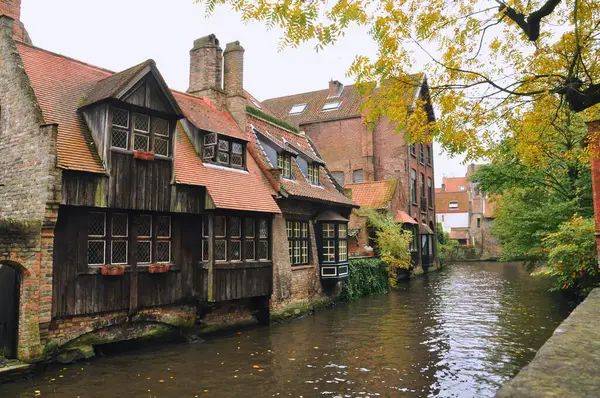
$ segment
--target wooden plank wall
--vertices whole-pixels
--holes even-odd
[[[98,274],[89,274],[90,270],[87,264],[87,208],[61,206],[55,233],[55,243],[53,271],[53,302],[52,311],[53,317],[61,317],[90,314],[121,310],[135,310],[130,308],[131,276],[130,271],[122,276],[105,276]],[[184,215],[172,215],[172,247],[174,270],[164,274],[150,274],[141,266],[138,271],[138,308],[186,302],[207,301],[207,271],[200,262],[201,254],[201,246],[198,241],[201,229],[200,216]]]
[[[272,292],[272,266],[270,264],[257,264],[254,266],[247,266],[244,268],[234,268],[229,265],[215,265],[214,296],[214,301],[224,301],[250,297],[265,296],[270,296]]]

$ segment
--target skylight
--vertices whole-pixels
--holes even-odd
[[[325,104],[322,109],[323,112],[335,110],[339,109],[340,105],[341,105],[341,101],[338,101],[334,102],[330,102]]]
[[[297,104],[293,105],[289,112],[289,115],[299,114],[303,113],[307,105],[306,103],[302,104]]]
[[[262,106],[257,102],[253,100],[252,99],[252,103],[259,109],[262,109]]]

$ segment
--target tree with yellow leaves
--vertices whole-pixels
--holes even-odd
[[[244,21],[263,21],[267,26],[283,28],[282,47],[299,45],[308,41],[316,41],[317,49],[333,44],[353,25],[368,27],[370,35],[377,45],[378,51],[374,59],[358,54],[348,73],[355,77],[364,96],[368,119],[372,121],[384,115],[395,122],[398,132],[404,131],[410,140],[423,140],[428,133],[437,138],[444,149],[452,153],[465,153],[468,160],[484,155],[489,143],[510,131],[506,120],[520,117],[531,109],[534,102],[547,101],[557,104],[557,113],[564,103],[575,112],[585,111],[597,117],[597,105],[600,101],[600,2],[595,0],[467,0],[450,2],[441,0],[282,0],[196,0],[205,3],[209,14],[219,5],[228,3],[239,13]],[[426,110],[405,93],[414,91],[416,83],[415,72],[426,74],[429,90],[428,95],[434,100],[439,111],[437,120],[427,119]],[[411,70],[418,60],[426,60],[420,71]],[[549,125],[551,117],[543,122]]]

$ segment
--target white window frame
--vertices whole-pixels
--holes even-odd
[[[338,110],[341,107],[342,101],[335,101],[333,102],[328,102],[324,104],[322,108],[322,112],[326,112]]]
[[[306,111],[307,103],[301,103],[299,104],[294,104],[290,109],[288,113],[288,115],[296,115],[304,113],[305,109]]]

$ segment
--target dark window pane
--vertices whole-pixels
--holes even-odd
[[[269,258],[269,248],[268,241],[261,240],[258,244],[258,258],[261,260],[265,260]]]
[[[242,260],[241,253],[241,241],[237,240],[232,240],[230,244],[230,260],[233,261],[240,261]]]
[[[227,244],[226,240],[220,239],[222,240],[215,240],[215,261],[226,261],[227,245]]]
[[[113,237],[124,237],[128,236],[128,216],[125,214],[112,214],[112,224],[111,228]]]
[[[163,238],[167,238],[171,236],[171,218],[168,216],[161,216],[157,217],[157,232],[156,230],[157,237]]]
[[[361,169],[357,170],[356,169],[353,173],[353,182],[356,183],[362,183],[363,181],[363,170]]]
[[[146,115],[139,114],[135,114],[134,117],[134,129],[137,131],[146,132],[144,133],[149,133],[149,128],[150,118]]]
[[[111,264],[127,264],[127,254],[128,242],[125,240],[113,240],[111,243]]]
[[[151,254],[152,241],[138,241],[137,244],[137,260],[138,264],[147,264],[151,263],[152,259]]]
[[[129,127],[129,112],[125,110],[115,108],[114,110],[113,108],[113,126],[117,126],[122,127],[126,129]]]
[[[118,128],[114,128],[112,129],[111,138],[111,146],[114,147],[118,148],[127,149],[128,147],[128,139],[129,133],[125,130],[124,130]]]
[[[154,121],[154,130],[155,134],[162,136],[169,137],[170,134],[169,129],[169,123],[166,119],[155,118]]]
[[[88,245],[87,256],[88,257],[87,261],[89,265],[104,265],[105,263],[104,256],[105,258],[105,241],[101,240],[91,240],[93,241],[88,241]]]
[[[88,226],[88,236],[101,236],[101,237],[105,236],[105,213],[89,213]]]
[[[151,237],[152,235],[152,216],[148,215],[144,215],[139,217],[138,222],[138,237]]]
[[[139,151],[148,152],[149,150],[149,137],[148,135],[140,134],[134,134],[134,150]]]
[[[205,262],[209,261],[209,244],[208,239],[202,239],[202,261]]]
[[[214,220],[214,233],[216,237],[222,237],[226,236],[226,217],[222,216],[216,216]]]
[[[159,262],[170,262],[171,258],[170,259],[171,253],[171,242],[169,241],[159,241],[155,244],[157,245],[156,250],[156,257],[157,255],[156,261]]]
[[[245,221],[245,228],[244,226],[245,232],[245,236],[249,238],[253,238],[255,235],[255,226],[254,219],[248,218],[246,218]]]
[[[266,220],[260,220],[259,223],[259,238],[264,239],[262,238],[267,238],[269,237],[268,226],[268,221]]]
[[[247,240],[245,243],[245,259],[248,260],[254,260],[255,258],[255,241],[251,240]]]
[[[159,155],[165,156],[169,156],[169,141],[170,140],[161,138],[155,137],[155,145],[154,152]]]
[[[230,236],[235,237],[241,237],[241,219],[237,217],[230,217],[229,219],[230,225],[229,223],[230,232]]]

